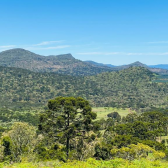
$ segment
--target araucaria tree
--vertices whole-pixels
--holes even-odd
[[[70,140],[74,139],[78,137],[81,139],[87,138],[86,136],[88,132],[94,129],[93,121],[91,120],[96,119],[96,113],[93,113],[88,101],[82,98],[66,97],[58,97],[56,98],[48,101],[48,110],[41,114],[40,119],[40,123],[39,128],[46,137],[48,137],[48,140],[52,140],[49,142],[58,142],[65,145],[66,147],[66,151],[67,159],[69,158],[70,144]]]

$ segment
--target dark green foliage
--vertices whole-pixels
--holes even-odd
[[[133,122],[138,120],[138,115],[134,113],[131,113],[127,115],[127,116],[122,118],[122,122],[125,123],[133,123]]]
[[[66,161],[66,157],[65,153],[63,149],[60,149],[60,146],[57,144],[52,145],[48,150],[47,146],[46,148],[44,144],[39,144],[39,146],[38,144],[34,150],[35,153],[36,151],[39,160],[53,160],[57,159],[64,162]]]
[[[3,137],[2,141],[2,145],[4,148],[4,153],[3,151],[4,155],[4,160],[10,160],[14,157],[13,156],[11,149],[12,151],[12,145],[13,145],[11,140],[10,137],[6,136],[7,137]]]
[[[94,157],[97,159],[107,160],[110,159],[110,148],[109,148],[106,146],[101,146],[100,144],[96,144],[95,149],[95,153]]]
[[[139,119],[142,121],[146,122],[155,123],[157,122],[159,124],[161,121],[161,124],[164,116],[163,114],[159,112],[154,111],[152,112],[148,112],[142,113]]]
[[[162,134],[165,134],[165,132],[163,128],[164,124],[162,127],[158,127],[158,123],[155,123],[155,124],[148,122],[136,121],[132,123],[120,124],[117,125],[113,128],[116,133],[120,135],[131,135],[138,138],[142,140],[148,140],[146,139],[155,140],[156,138],[156,137]]]
[[[131,144],[137,144],[139,141],[139,139],[135,137],[134,137],[131,135],[119,135],[115,137],[115,138],[111,140],[111,145],[110,143],[111,147],[111,148],[116,147],[118,148],[125,147]]]
[[[48,101],[48,106],[49,110],[46,111],[40,115],[40,122],[39,129],[46,137],[50,143],[58,141],[60,143],[65,145],[66,146],[66,150],[67,158],[69,157],[70,141],[70,140],[75,138],[79,136],[81,138],[80,139],[85,137],[86,139],[86,133],[89,131],[94,130],[94,126],[92,120],[96,118],[96,114],[91,111],[91,106],[90,108],[89,102],[80,97],[76,98],[72,97],[58,97],[56,98]],[[93,139],[95,138],[93,134],[90,138]]]
[[[160,143],[156,141],[146,140],[142,140],[144,141],[138,141],[140,142],[151,147],[156,150],[158,150],[165,151],[166,149],[165,144]]]
[[[107,117],[111,118],[116,121],[119,122],[121,121],[121,116],[117,113],[119,112],[113,112],[111,114],[110,112],[107,116]]]
[[[149,146],[156,150],[163,151],[164,153],[166,149],[165,142],[165,141],[161,143],[157,140],[162,136],[166,136],[167,135],[168,121],[168,117],[167,117],[162,113],[158,111],[153,111],[155,112],[147,112],[143,113],[138,116],[137,114],[129,114],[125,117],[123,118],[121,123],[117,123],[117,122],[112,125],[109,126],[105,131],[103,137],[104,138],[103,143],[105,143],[105,146],[108,146],[109,149],[116,149],[114,148],[120,149],[118,148],[126,147],[131,144],[136,144],[141,143]],[[108,122],[108,121],[109,120],[105,121]]]
[[[0,117],[1,121],[4,125],[7,124],[12,125],[9,123],[13,123],[11,122],[16,121],[27,122],[35,126],[39,125],[38,124],[39,118],[38,114],[34,112],[33,114],[31,111],[24,112],[22,111],[17,111],[6,109],[8,108],[3,108],[1,109],[0,110]]]

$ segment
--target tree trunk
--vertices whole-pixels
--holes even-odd
[[[67,160],[69,159],[69,136],[68,134],[66,146],[66,150]]]
[[[68,134],[67,134],[67,142],[66,142],[66,155],[67,155],[67,161],[69,159],[69,140],[71,139],[69,138],[69,132],[68,132]],[[69,129],[69,118],[70,117],[68,112],[67,128],[68,127],[68,129]],[[69,130],[68,131],[69,131]]]

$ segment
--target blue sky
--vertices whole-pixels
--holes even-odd
[[[82,60],[91,60],[103,63],[109,63],[115,65],[119,65],[131,63],[137,61],[150,65],[157,64],[168,64],[168,0],[82,0],[0,0],[0,51],[2,51],[13,48],[23,48],[42,55],[54,55],[70,53],[76,58]]]

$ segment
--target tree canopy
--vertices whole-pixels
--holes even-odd
[[[96,114],[92,112],[91,106],[90,106],[88,101],[82,98],[78,97],[79,98],[69,97],[58,97],[56,98],[48,101],[48,110],[41,114],[40,119],[39,131],[40,130],[41,130],[43,134],[47,134],[48,140],[48,142],[58,142],[62,143],[66,145],[66,150],[67,158],[68,160],[69,154],[70,144],[70,140],[77,137],[83,138],[86,137],[86,133],[94,129],[94,125],[92,121],[94,119],[96,119]]]

